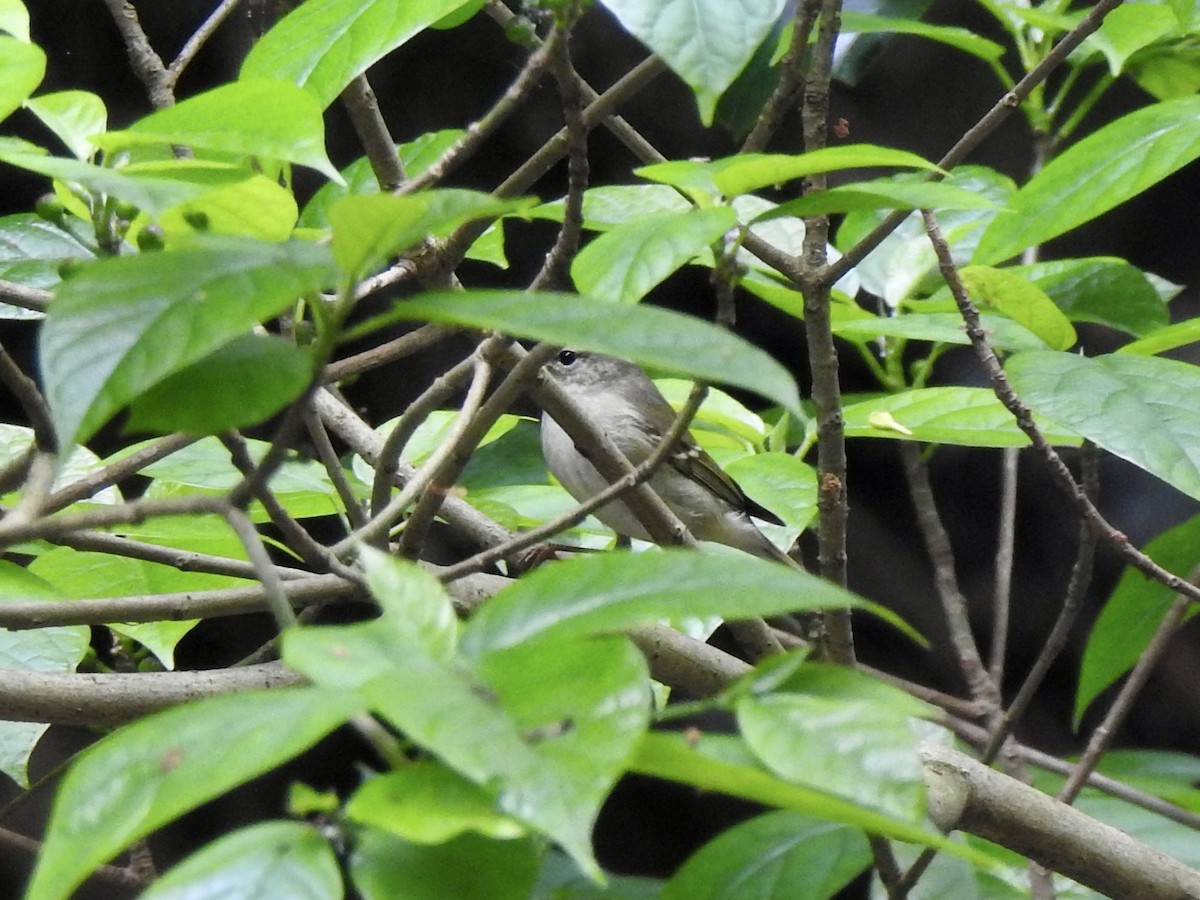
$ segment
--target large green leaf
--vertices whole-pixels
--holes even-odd
[[[376,829],[359,830],[345,865],[361,900],[448,900],[529,900],[537,871],[537,860],[544,851],[542,842],[532,840],[496,840],[468,832],[444,843],[432,845],[414,843]]]
[[[25,671],[72,672],[82,659],[90,641],[90,630],[85,626],[59,626],[20,631],[0,630],[0,667]],[[16,722],[0,721],[0,769],[23,787],[28,787],[27,761],[48,726],[34,722]],[[49,582],[29,570],[6,560],[0,560],[0,602],[36,600],[65,600],[66,595]]]
[[[666,885],[662,895],[665,900],[719,900],[739,896],[752,896],[761,900],[823,900],[833,896],[871,862],[871,853],[864,834],[857,828],[823,821],[790,811],[778,811],[761,815],[725,831],[690,857]]]
[[[447,659],[447,648],[435,630],[421,625],[430,621],[429,603],[451,610],[440,587],[428,577],[425,589],[379,592],[384,614],[376,620],[358,625],[297,630],[284,635],[283,659],[318,684],[357,691],[372,708],[416,744],[433,753],[464,776],[496,793],[500,810],[535,827],[562,845],[587,873],[598,875],[590,844],[590,830],[601,804],[626,764],[633,747],[649,722],[649,682],[642,656],[628,641],[618,637],[552,645],[541,643],[477,657],[473,671],[459,660]],[[416,610],[417,624],[407,621],[406,610]],[[582,670],[591,673],[585,683],[573,676]]]
[[[244,80],[218,87],[152,113],[136,122],[127,129],[93,136],[93,142],[107,150],[158,144],[181,144],[195,148],[296,163],[316,169],[335,181],[341,177],[326,155],[324,147],[324,127],[320,107],[309,94],[285,81],[270,80],[280,75],[272,75],[262,79]]]
[[[518,210],[537,201],[530,199],[500,199],[484,193],[459,189],[440,189],[404,196],[374,193],[349,196],[333,203],[328,210],[334,256],[344,273],[355,279],[367,274],[389,257],[413,247],[428,235],[441,232],[469,220],[493,217]]]
[[[347,84],[378,60],[448,14],[465,5],[469,0],[406,0],[402,4],[391,0],[308,0],[284,17],[261,38],[244,60],[240,74],[240,79],[282,78],[304,88],[317,99],[321,109],[329,106]]]
[[[982,447],[1028,446],[1030,440],[1017,426],[1012,416],[990,389],[946,386],[911,390],[848,404],[844,410],[846,436],[914,440],[930,443]],[[1079,435],[1038,417],[1037,421],[1045,437],[1053,444],[1078,446],[1081,442]]]
[[[865,608],[896,624],[899,619],[884,609],[807,572],[745,555],[732,560],[731,555],[665,549],[641,554],[604,554],[580,557],[540,568],[492,598],[472,619],[463,633],[463,652],[471,657],[531,640],[559,639],[609,633],[649,624],[665,618],[720,616],[735,619],[801,610]]]
[[[308,688],[294,688],[213,697],[155,714],[121,729],[85,751],[74,762],[56,794],[51,818],[26,898],[30,900],[65,900],[93,869],[136,840],[194,808],[296,756],[362,709],[351,694]]]
[[[68,90],[37,96],[26,101],[25,107],[35,114],[67,147],[73,155],[82,160],[90,159],[97,148],[89,138],[104,131],[107,125],[107,110],[102,99],[91,92],[78,90]]]
[[[649,3],[639,0],[601,0],[626,29],[662,58],[693,89],[703,123],[711,126],[718,98],[729,87],[778,20],[785,5],[785,0],[659,0]]]
[[[925,816],[924,783],[917,736],[910,719],[931,714],[932,710],[903,692],[856,672],[807,663],[794,674],[785,689],[762,695],[751,692],[738,700],[735,709],[741,734],[755,754],[773,771],[792,782],[807,785],[901,819],[918,822]]]
[[[1022,325],[1045,342],[1053,350],[1064,350],[1074,345],[1077,339],[1075,330],[1066,316],[1043,291],[1020,276],[1007,270],[983,266],[966,266],[959,271],[962,281],[974,300],[982,307],[995,309]]]
[[[1041,244],[1098,216],[1153,186],[1200,156],[1200,97],[1190,97],[1162,102],[1135,111],[1102,128],[1057,156],[1011,199],[1008,212],[998,215],[984,234],[976,250],[974,263],[994,264],[1019,254],[1025,248]]]
[[[1120,354],[1089,358],[1067,353],[1032,351],[1014,355],[1005,366],[1014,388],[1031,409],[1078,432],[1102,448],[1155,475],[1193,498],[1200,499],[1200,369],[1193,365],[1162,358]]]
[[[1125,571],[1092,628],[1082,659],[1073,715],[1076,727],[1089,706],[1099,694],[1130,670],[1145,649],[1174,600],[1174,593],[1170,588],[1130,567]],[[1200,515],[1159,535],[1145,546],[1144,552],[1165,569],[1187,576],[1200,562]]]
[[[1165,299],[1141,270],[1121,259],[1098,257],[1047,261],[1025,266],[1017,266],[1006,270],[1023,276],[1046,293],[1071,320],[1099,323],[1138,336],[1146,335],[1169,324],[1169,317]]]
[[[324,287],[335,278],[328,248],[306,243],[271,244],[242,239],[207,237],[180,249],[105,260],[88,266],[61,286],[40,336],[40,357],[46,392],[60,439],[65,443],[82,442],[127,403],[158,383],[248,331],[253,325],[284,310],[295,299]]]
[[[651,732],[644,737],[631,768],[638,773],[690,785],[703,791],[716,791],[773,807],[794,811],[826,821],[844,823],[875,834],[934,847],[978,861],[987,862],[979,853],[952,841],[933,829],[868,809],[811,787],[791,783],[759,767],[751,754],[734,738],[706,732],[696,737]]]
[[[310,352],[285,340],[269,335],[243,334],[202,359],[170,375],[134,399],[131,405],[130,430],[163,432],[184,431],[194,435],[219,434],[229,430],[261,423],[298,396],[312,379],[313,363]],[[180,402],[181,397],[189,398],[185,404]]]
[[[228,833],[190,856],[155,880],[141,896],[142,900],[196,900],[219,897],[223,900],[334,900],[343,896],[342,881],[337,859],[328,841],[313,825],[290,821],[267,821]]]
[[[856,343],[863,344],[881,337],[963,345],[971,343],[959,312],[924,312],[921,308],[937,302],[917,301],[907,305],[907,311],[904,315],[888,316],[865,315],[860,317],[835,319],[832,326],[833,334]],[[1046,349],[1046,342],[1012,319],[994,314],[981,314],[981,324],[987,334],[989,344],[996,350],[1019,350]],[[941,308],[940,304],[932,308]]]
[[[844,8],[841,15],[843,34],[906,34],[919,36],[952,46],[986,61],[996,61],[1005,53],[1004,45],[980,36],[966,28],[937,25],[924,22],[915,17],[911,19],[881,16]]]
[[[662,309],[640,305],[630,306],[599,302],[570,294],[507,291],[433,293],[399,303],[392,312],[380,319],[422,320],[498,330],[514,335],[623,357],[639,364],[666,370],[708,382],[745,388],[776,402],[795,415],[802,417],[796,385],[789,373],[769,355],[736,336],[703,320]]]
[[[635,170],[639,176],[664,184],[730,197],[820,173],[867,167],[888,167],[936,169],[934,164],[911,152],[866,144],[856,144],[825,148],[798,154],[743,154],[710,161],[677,160],[647,165]]]
[[[718,207],[703,210],[691,209],[682,213],[668,213],[649,216],[615,227],[589,242],[571,264],[571,274],[578,291],[606,301],[628,303],[636,302],[675,271],[707,249],[738,222],[734,210],[728,207]]]
[[[79,184],[90,191],[105,194],[132,204],[143,211],[155,214],[204,194],[210,188],[168,175],[151,174],[143,176],[135,174],[129,167],[119,170],[98,166],[79,160],[50,156],[27,144],[0,140],[0,161],[30,171],[55,179]]]
[[[0,278],[33,287],[52,289],[60,282],[59,269],[68,261],[93,259],[95,251],[67,232],[33,213],[23,213],[0,218]],[[42,317],[42,313],[14,306],[0,305],[0,318],[25,319]]]
[[[27,99],[41,82],[45,72],[46,60],[45,54],[38,46],[7,35],[0,35],[0,120],[5,119]]]
[[[833,187],[825,191],[816,192],[782,204],[767,214],[759,217],[760,221],[783,215],[808,216],[864,210],[903,209],[965,210],[972,209],[992,209],[996,206],[986,197],[943,182],[902,182],[891,180],[878,180],[852,183]]]

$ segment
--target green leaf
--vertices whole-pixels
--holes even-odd
[[[357,789],[345,805],[345,815],[350,821],[380,829],[415,843],[430,844],[443,843],[467,831],[498,839],[510,839],[524,835],[527,831],[517,820],[496,811],[496,797],[490,792],[442,765],[429,761],[418,761],[413,764],[371,779]]]
[[[924,312],[920,309],[927,301],[916,301],[906,305],[909,312],[895,316],[870,316],[834,320],[832,330],[835,335],[857,343],[864,343],[882,337],[964,345],[970,344],[961,315],[957,313]],[[984,313],[979,318],[993,349],[1009,351],[1018,350],[1047,349],[1047,343],[1019,323],[1006,317]]]
[[[223,85],[154,112],[136,122],[127,129],[95,136],[92,142],[109,151],[132,147],[183,144],[194,148],[296,163],[317,170],[336,182],[341,177],[326,155],[324,147],[324,126],[320,107],[309,94],[285,81],[264,79],[253,79]]]
[[[226,164],[199,163],[193,160],[179,160],[127,166],[120,170],[98,166],[79,160],[48,156],[34,151],[28,146],[7,145],[0,137],[0,161],[65,182],[78,184],[90,191],[125,201],[154,216],[211,191],[213,177],[222,177],[226,183],[246,180],[250,173],[243,168],[230,167]],[[204,180],[195,179],[198,172],[204,173]]]
[[[358,558],[364,569],[368,589],[380,605],[390,624],[406,635],[406,642],[415,643],[434,659],[447,660],[453,656],[458,637],[458,621],[451,603],[442,584],[428,571],[407,560],[401,560],[367,546],[359,548]]]
[[[1104,754],[1097,767],[1099,772],[1195,812],[1200,808],[1200,790],[1195,786],[1200,780],[1200,757],[1182,753],[1152,750],[1110,750]]]
[[[1133,54],[1176,30],[1178,24],[1175,13],[1168,6],[1149,3],[1137,3],[1127,6],[1118,6],[1106,15],[1098,30],[1085,41],[1084,48],[1094,48],[1099,50],[1108,62],[1110,73],[1114,78],[1120,75],[1129,59]]]
[[[864,608],[899,626],[899,619],[884,609],[809,573],[745,555],[734,559],[729,555],[665,549],[656,552],[599,554],[543,566],[492,598],[471,620],[463,633],[463,652],[470,657],[533,640],[560,639],[623,631],[667,618],[719,616],[735,619],[806,610]]]
[[[1006,270],[980,266],[969,266],[959,270],[962,281],[974,299],[981,307],[995,309],[1016,321],[1040,338],[1053,350],[1065,350],[1074,345],[1077,339],[1075,331],[1067,318],[1046,294],[1026,280]]]
[[[586,245],[571,264],[571,274],[576,287],[581,292],[609,302],[632,303],[639,301],[654,287],[701,253],[737,224],[736,214],[729,206],[701,210],[691,209],[683,213],[667,213],[634,220],[609,230]]]
[[[842,34],[908,34],[922,37],[954,47],[986,61],[998,61],[1005,51],[1003,45],[982,37],[965,28],[930,24],[916,19],[891,18],[847,9],[841,12]]]
[[[29,22],[29,15],[22,0],[0,0],[0,31],[6,32],[12,36],[26,42],[30,41]]]
[[[325,228],[329,225],[328,210],[337,201],[349,195],[376,194],[381,190],[368,157],[363,156],[341,170],[342,183],[327,182],[320,187],[305,206],[299,222],[302,227],[315,228]],[[423,134],[412,141],[398,145],[397,151],[406,172],[410,177],[420,174],[434,162],[466,132],[458,129],[448,129]]]
[[[169,175],[173,170],[177,176],[194,176],[199,181],[208,177],[213,177],[213,187],[200,195],[163,211],[156,220],[166,247],[173,248],[197,233],[242,236],[280,243],[292,235],[297,219],[297,206],[292,192],[266,176],[238,168],[201,165],[191,171],[176,169],[176,160],[163,164],[147,164],[141,171],[159,170]],[[136,241],[141,220],[135,220],[126,240]]]
[[[428,27],[466,4],[469,0],[408,0],[399,4],[391,0],[310,0],[296,8],[277,23],[254,45],[242,65],[239,79],[285,79],[307,90],[317,101],[321,109],[328,107],[352,79],[366,71],[371,65]]]
[[[662,900],[718,900],[738,896],[751,896],[765,900],[825,900],[832,897],[861,871],[871,864],[871,851],[863,834],[858,828],[821,821],[792,811],[777,811],[758,816],[723,832],[690,857],[665,886]]]
[[[630,769],[642,774],[686,784],[704,791],[715,791],[777,808],[798,812],[823,821],[843,823],[878,835],[934,847],[987,864],[986,858],[962,844],[955,843],[936,831],[868,809],[812,788],[788,782],[758,767],[733,738],[706,733],[698,738],[650,732],[643,739]]]
[[[910,390],[849,404],[843,410],[847,438],[867,437],[922,441],[929,443],[981,447],[1028,446],[1030,440],[1016,425],[1012,416],[990,389],[963,387],[936,387]],[[1080,435],[1034,416],[1043,434],[1052,444],[1078,446],[1081,442]]]
[[[801,217],[864,210],[891,209],[926,209],[945,210],[996,209],[995,205],[986,197],[942,182],[922,182],[912,183],[879,180],[840,185],[784,203],[765,215],[759,217],[759,221],[785,215]]]
[[[83,658],[90,642],[90,629],[85,626],[57,626],[21,631],[0,630],[0,667],[25,671],[72,672]],[[34,722],[0,721],[0,769],[22,787],[28,788],[28,760],[48,726]],[[27,569],[6,560],[0,560],[0,602],[36,600],[63,600],[66,596],[50,583]]]
[[[121,729],[84,751],[73,763],[57,792],[46,836],[27,895],[27,900],[65,900],[96,866],[112,858],[119,851],[186,812],[298,755],[362,709],[349,694],[308,688],[249,692],[208,698],[149,716]]]
[[[1131,669],[1145,649],[1174,600],[1174,591],[1157,581],[1150,579],[1131,567],[1127,567],[1092,628],[1082,658],[1072,723],[1077,728],[1082,717],[1096,697]],[[1144,552],[1160,565],[1173,572],[1188,573],[1200,562],[1200,515],[1162,533],[1145,546]]]
[[[889,307],[897,307],[905,300],[933,292],[944,283],[937,268],[937,261],[920,215],[912,214],[856,267],[864,288],[884,299]],[[950,244],[954,260],[960,267],[967,264],[983,231],[1001,212],[994,208],[973,210],[947,210],[938,216],[944,234]],[[962,166],[954,169],[942,183],[955,186],[988,198],[998,207],[1007,206],[1016,187],[1008,177],[982,166]],[[879,224],[886,214],[877,210],[849,213],[837,231],[836,246],[844,253]],[[889,179],[901,183],[912,182],[924,177],[921,173],[902,173]]]
[[[177,496],[190,493],[225,493],[241,481],[243,476],[230,460],[228,450],[215,438],[205,438],[141,469],[140,474],[154,479],[146,492],[146,496]],[[337,514],[344,511],[339,498],[324,467],[314,460],[290,458],[284,460],[270,480],[271,491],[287,511],[295,518],[307,518]],[[268,450],[269,444],[263,441],[247,440],[247,448],[253,460],[260,461]],[[255,521],[268,521],[268,517],[257,502],[250,506],[248,512]]]
[[[64,546],[44,552],[30,564],[30,570],[56,587],[64,596],[75,599],[150,595],[160,593],[209,590],[245,586],[247,581],[226,576],[182,571],[171,566],[109,554],[79,551]],[[172,526],[159,526],[168,532],[167,540],[138,536],[152,543],[200,552],[208,552],[243,560],[244,552],[227,527],[211,520],[191,521],[191,531],[170,531]],[[168,670],[174,668],[174,650],[177,644],[196,624],[195,618],[134,624],[114,623],[111,628],[144,644]]]
[[[342,880],[338,862],[327,840],[312,825],[289,821],[268,821],[236,830],[221,837],[194,853],[159,877],[139,896],[144,900],[197,900],[208,897],[220,897],[224,900],[334,900],[343,896]]]
[[[562,645],[541,644],[479,659],[479,672],[431,657],[412,636],[411,625],[386,612],[382,618],[358,625],[294,630],[284,635],[283,656],[288,665],[320,684],[353,689],[409,740],[431,752],[465,776],[498,792],[500,810],[533,826],[561,844],[585,871],[598,875],[590,844],[590,829],[602,801],[624,767],[632,746],[647,724],[650,704],[647,673],[640,653],[623,638],[613,637]],[[591,673],[586,683],[571,676],[581,669]]]
[[[404,196],[374,193],[347,197],[330,206],[328,214],[333,233],[332,244],[334,256],[342,270],[352,279],[362,277],[390,257],[411,248],[431,234],[451,228],[469,220],[493,217],[516,211],[536,201],[528,199],[499,199],[483,193],[457,189],[440,189]]]
[[[1119,354],[1088,358],[1065,353],[1031,351],[1012,356],[1005,367],[1014,388],[1031,409],[1078,432],[1104,449],[1153,474],[1189,496],[1200,500],[1200,369],[1192,365],[1162,358]]]
[[[646,662],[640,651],[622,636],[607,636],[560,643],[541,642],[481,656],[477,668],[483,681],[519,730],[531,752],[512,759],[502,776],[501,809],[533,824],[563,847],[584,871],[598,880],[599,869],[592,855],[591,834],[602,804],[626,768],[639,740],[648,728],[652,702]]]
[[[1015,266],[1005,270],[1022,276],[1045,292],[1071,321],[1095,322],[1138,336],[1144,335],[1168,325],[1169,317],[1166,302],[1144,272],[1124,260],[1113,258],[1085,258],[1048,261],[1026,266]]]
[[[620,225],[654,215],[668,213],[681,214],[693,209],[693,205],[674,188],[658,184],[639,184],[635,185],[598,185],[585,191],[583,201],[583,227],[590,230],[605,231]],[[543,218],[562,222],[566,201],[561,198],[531,209],[528,213],[531,218]]]
[[[89,138],[104,131],[107,126],[107,111],[102,99],[89,91],[68,90],[38,96],[27,100],[24,105],[40,119],[66,146],[74,156],[81,160],[91,159],[96,148]]]
[[[802,530],[810,525],[817,515],[817,474],[814,468],[788,453],[771,452],[746,455],[726,465],[725,469],[750,497],[777,515],[794,530]]]
[[[633,362],[709,382],[742,387],[774,401],[802,418],[796,386],[790,374],[766,353],[726,331],[694,317],[643,305],[629,306],[601,303],[574,295],[545,292],[532,294],[518,291],[436,292],[403,302],[373,325],[392,320],[421,320],[499,330],[509,334],[623,357]]]
[[[24,40],[0,34],[0,120],[5,119],[23,104],[41,82],[45,74],[46,56],[39,47]]]
[[[1028,247],[1041,244],[1098,216],[1144,191],[1200,156],[1200,96],[1165,101],[1134,111],[1105,126],[1053,158],[1009,203],[1009,212],[998,215],[982,237],[973,259],[978,264],[993,264],[1015,256]]]
[[[1153,356],[1200,340],[1200,318],[1191,318],[1153,331],[1141,339],[1122,346],[1115,352],[1120,353]]]
[[[711,126],[718,99],[746,66],[754,52],[775,25],[785,6],[784,0],[660,0],[651,4],[638,0],[603,0],[603,4],[627,30],[663,59],[694,92],[703,124]]]
[[[906,151],[866,144],[825,148],[797,155],[779,154],[743,154],[707,162],[680,160],[646,165],[634,171],[640,176],[661,183],[730,197],[819,173],[866,167],[895,167],[937,170],[936,165],[915,154]]]
[[[917,736],[910,721],[913,716],[928,716],[932,710],[898,690],[857,673],[813,664],[802,666],[786,689],[763,695],[752,693],[740,698],[735,707],[739,729],[751,750],[775,773],[794,783],[801,783],[904,820],[919,822],[924,818],[924,781]]]
[[[541,847],[533,840],[493,840],[469,832],[442,844],[430,845],[416,844],[375,829],[366,829],[359,834],[349,855],[348,869],[355,888],[364,900],[448,900],[528,900],[535,879]]]
[[[246,334],[235,338],[206,357],[171,374],[132,400],[128,429],[167,432],[181,431],[198,435],[215,434],[260,423],[279,411],[302,392],[313,377],[313,361],[309,352],[272,335]],[[189,398],[185,404],[180,402],[181,397]]]
[[[95,251],[67,232],[31,212],[0,218],[0,278],[29,286],[50,289],[60,282],[59,268],[67,261],[94,259]],[[44,314],[14,306],[0,305],[0,319],[40,319]]]
[[[207,237],[181,249],[99,261],[85,268],[61,286],[40,336],[40,355],[46,393],[62,443],[82,442],[125,405],[172,374],[198,361],[248,331],[252,326],[284,310],[294,299],[324,287],[334,278],[328,249],[308,243],[270,244],[241,239]]]

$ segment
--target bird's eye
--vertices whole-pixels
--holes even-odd
[[[557,361],[564,366],[571,366],[578,358],[578,354],[574,351],[569,349],[565,349],[560,351],[557,357]]]

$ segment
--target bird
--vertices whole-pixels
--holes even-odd
[[[675,412],[647,374],[634,363],[604,354],[564,348],[544,368],[634,466],[645,462],[675,421]],[[785,524],[773,513],[750,498],[689,435],[685,434],[648,481],[651,487],[697,539],[725,544],[764,559],[797,567],[797,563],[767,538],[750,517],[776,524]],[[610,484],[553,418],[543,412],[541,423],[541,446],[548,469],[568,492],[580,503],[594,496]],[[622,536],[653,542],[653,538],[625,503],[617,499],[595,510],[596,518]]]

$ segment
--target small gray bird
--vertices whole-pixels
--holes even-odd
[[[627,361],[595,353],[565,349],[545,368],[634,466],[646,460],[675,421],[675,412],[651,380],[639,367]],[[778,517],[750,499],[689,436],[685,435],[648,483],[697,539],[729,545],[759,557],[796,565],[755,526],[750,515],[775,524],[783,524]],[[609,485],[556,421],[543,412],[541,424],[541,446],[549,470],[577,501],[588,499]],[[653,540],[642,524],[622,501],[615,501],[595,510],[596,517],[620,534],[647,541]]]

